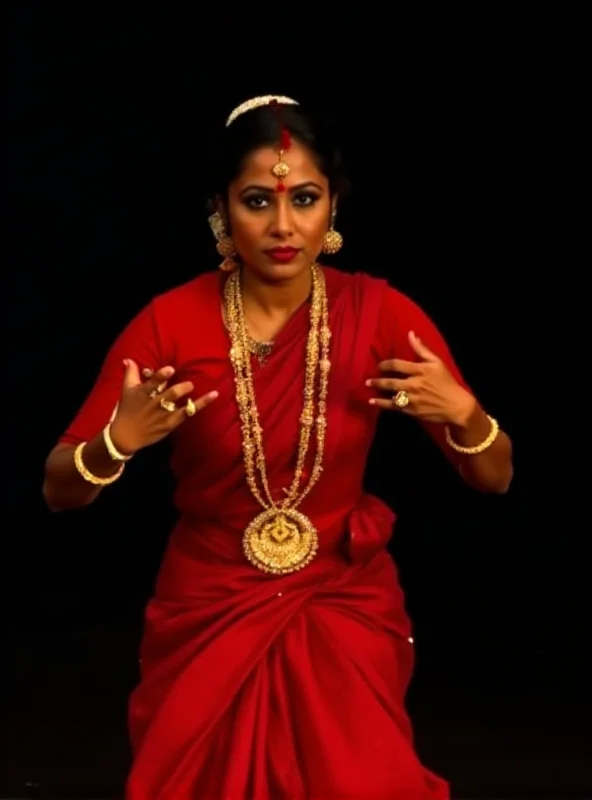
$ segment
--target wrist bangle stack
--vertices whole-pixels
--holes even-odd
[[[454,450],[459,453],[465,455],[476,455],[481,453],[488,449],[494,443],[498,436],[500,430],[498,422],[488,415],[491,426],[490,434],[479,444],[470,447],[459,445],[453,440],[448,425],[445,429],[445,436],[447,444]]]
[[[121,463],[119,468],[115,474],[104,478],[96,476],[87,469],[83,461],[82,454],[88,442],[82,442],[75,448],[74,455],[74,463],[78,472],[85,481],[95,486],[104,486],[112,484],[120,478],[125,468],[125,463]]]
[[[128,462],[132,457],[132,455],[124,455],[117,450],[113,442],[110,434],[111,422],[103,429],[103,437],[106,448],[109,454],[114,461],[121,462]]]

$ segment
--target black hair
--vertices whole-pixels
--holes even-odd
[[[323,113],[316,113],[299,105],[281,105],[279,109],[267,105],[243,113],[228,126],[217,132],[208,166],[208,196],[211,203],[218,197],[225,201],[229,185],[240,172],[247,157],[255,150],[269,146],[280,146],[281,129],[278,114],[284,127],[289,131],[292,138],[307,148],[314,158],[320,171],[327,177],[331,194],[347,195],[349,185],[343,164],[342,150],[338,138],[337,127],[332,119]]]

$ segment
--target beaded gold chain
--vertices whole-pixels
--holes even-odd
[[[248,525],[243,537],[243,550],[248,560],[261,571],[278,575],[287,574],[303,568],[313,560],[318,550],[318,534],[312,522],[297,509],[319,479],[321,473],[325,442],[328,382],[330,368],[329,349],[331,335],[328,319],[328,304],[324,276],[317,265],[313,263],[309,334],[307,342],[303,409],[300,419],[300,433],[296,468],[291,486],[284,490],[287,496],[278,502],[274,501],[268,484],[263,438],[256,401],[243,305],[239,269],[229,275],[225,287],[225,302],[231,346],[230,357],[234,370],[236,394],[241,424],[243,454],[247,483],[256,500],[265,509]],[[299,490],[313,427],[316,431],[316,452],[308,484]],[[317,397],[315,419],[315,393]],[[260,479],[261,489],[258,482],[257,471]]]

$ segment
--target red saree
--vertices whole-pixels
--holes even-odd
[[[386,550],[395,516],[381,501],[363,493],[363,476],[378,412],[369,405],[364,379],[376,375],[376,364],[387,357],[414,358],[405,336],[410,327],[460,375],[432,322],[408,299],[379,280],[326,269],[332,343],[326,450],[323,476],[301,507],[319,530],[321,546],[317,559],[301,572],[279,578],[260,573],[245,560],[241,547],[242,531],[261,510],[246,487],[228,341],[220,315],[221,276],[210,273],[155,299],[127,328],[110,352],[96,385],[62,441],[75,442],[93,437],[107,421],[119,395],[124,358],[135,358],[141,367],[176,366],[178,378],[195,382],[194,398],[214,388],[221,394],[213,404],[183,424],[175,435],[172,468],[177,479],[176,502],[179,513],[146,615],[141,681],[130,700],[130,728],[135,760],[127,784],[127,800],[396,800],[444,800],[449,797],[447,784],[423,767],[415,754],[404,699],[414,663],[411,630],[394,564]],[[301,403],[308,307],[299,308],[278,337],[271,358],[253,374],[263,429],[270,483],[278,497],[293,477]]]

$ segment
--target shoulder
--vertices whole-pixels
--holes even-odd
[[[363,271],[347,272],[334,268],[322,266],[327,285],[327,291],[330,302],[337,306],[344,303],[352,311],[366,314],[371,308],[373,313],[377,314],[381,305],[384,293],[388,287],[388,283],[384,279],[373,276]]]
[[[411,330],[422,338],[432,340],[436,329],[434,321],[420,303],[404,292],[388,284],[383,296],[379,324],[383,332],[387,332],[391,337],[405,339]]]
[[[212,315],[217,313],[221,288],[220,274],[216,272],[209,272],[198,276],[188,281],[154,297],[151,303],[152,312],[158,325],[168,327],[186,318],[199,319],[204,322]]]
[[[381,301],[381,312],[389,317],[426,316],[425,312],[416,301],[402,291],[392,285],[385,279],[361,270],[351,273],[330,267],[323,266],[323,271],[326,277],[328,289],[337,295],[341,291],[348,290],[362,294],[372,293],[379,296]]]
[[[323,272],[325,275],[328,287],[335,289],[354,288],[379,287],[386,288],[388,285],[387,281],[363,271],[348,272],[332,267],[322,265]]]
[[[397,288],[388,285],[385,291],[377,328],[377,342],[382,349],[391,353],[392,356],[415,361],[417,357],[409,342],[409,333],[413,332],[421,339],[426,346],[452,367],[452,359],[446,339],[437,322],[415,299]]]
[[[170,363],[180,368],[183,363],[200,356],[204,348],[212,347],[218,340],[221,327],[220,303],[222,274],[215,270],[198,276],[155,296],[149,304],[151,332],[159,347],[160,363]]]
[[[181,308],[210,300],[219,292],[220,284],[220,275],[215,272],[208,272],[170,289],[154,297],[152,302],[155,308],[162,312],[176,312]]]
[[[396,324],[404,326],[413,323],[422,326],[431,323],[428,315],[416,300],[399,289],[393,286],[384,278],[372,275],[362,270],[351,273],[332,268],[322,267],[326,277],[329,294],[335,299],[339,297],[348,295],[357,300],[356,305],[365,312],[371,306],[375,309],[379,326],[387,325],[390,329]]]
[[[384,316],[389,318],[393,322],[397,321],[406,324],[412,321],[421,321],[422,323],[428,319],[427,314],[417,301],[416,301],[407,294],[387,283],[383,297],[383,302],[381,311]]]

